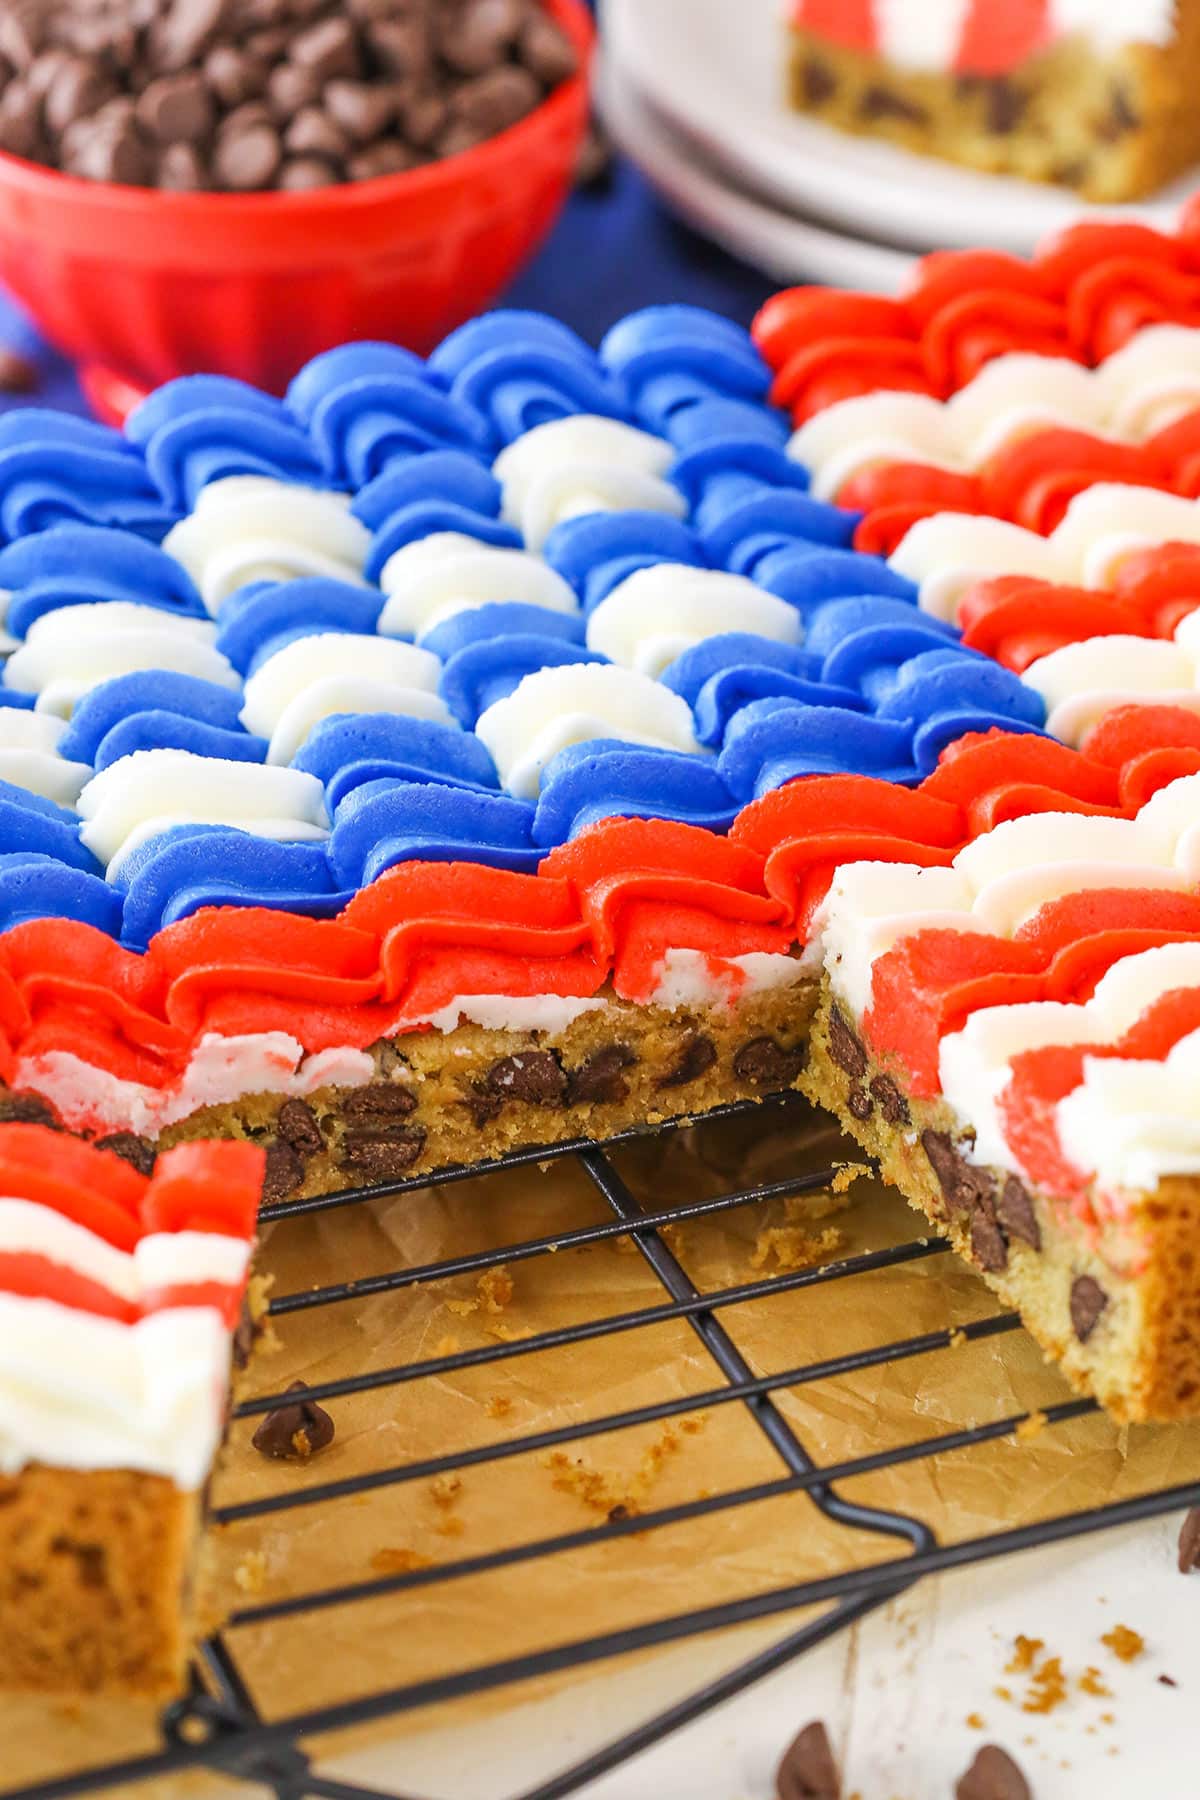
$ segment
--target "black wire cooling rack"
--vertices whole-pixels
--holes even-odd
[[[590,1438],[731,1406],[743,1408],[785,1467],[779,1477],[554,1536],[531,1535],[501,1549],[239,1608],[221,1633],[200,1646],[189,1693],[162,1716],[162,1749],[1,1792],[16,1800],[61,1800],[84,1794],[133,1794],[159,1778],[203,1770],[295,1800],[419,1800],[321,1775],[301,1744],[323,1734],[376,1723],[432,1705],[574,1670],[804,1608],[824,1608],[787,1636],[513,1800],[561,1800],[845,1628],[930,1574],[1099,1531],[1200,1502],[1200,1480],[945,1545],[921,1518],[849,1502],[837,1490],[850,1479],[1008,1437],[1029,1415],[1020,1414],[823,1464],[816,1461],[776,1403],[776,1394],[822,1380],[929,1354],[966,1340],[999,1337],[1020,1328],[1016,1315],[1007,1313],[757,1376],[721,1318],[729,1309],[790,1290],[810,1289],[946,1255],[945,1239],[920,1237],[887,1248],[704,1292],[697,1289],[663,1229],[830,1187],[833,1166],[659,1210],[648,1210],[619,1170],[614,1151],[645,1132],[631,1132],[600,1145],[584,1140],[517,1152],[484,1167],[453,1167],[410,1181],[263,1209],[266,1221],[292,1217],[573,1157],[612,1217],[574,1230],[279,1297],[271,1305],[274,1319],[375,1294],[399,1291],[621,1239],[633,1240],[662,1293],[655,1304],[520,1338],[311,1386],[308,1399],[327,1401],[489,1363],[594,1343],[666,1321],[686,1322],[711,1361],[715,1379],[707,1389],[537,1433],[216,1508],[217,1524],[338,1502],[375,1490],[581,1443]],[[599,1635],[551,1642],[532,1652],[281,1716],[264,1717],[239,1662],[238,1637],[244,1628],[274,1620],[312,1634],[313,1654],[320,1654],[320,1618],[329,1607],[415,1595],[469,1576],[518,1567],[636,1532],[652,1556],[653,1534],[688,1520],[803,1493],[832,1523],[897,1550],[880,1560]],[[1044,1408],[1044,1430],[1098,1410],[1090,1399],[1072,1399]],[[284,1399],[276,1392],[244,1401],[237,1416],[264,1415]],[[791,1095],[767,1101],[757,1116],[804,1106]],[[751,1110],[741,1103],[705,1115],[705,1123]]]

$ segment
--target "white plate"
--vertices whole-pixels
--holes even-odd
[[[913,257],[816,227],[741,193],[705,167],[645,103],[610,46],[598,84],[597,98],[604,122],[617,144],[639,165],[668,204],[690,224],[734,254],[783,283],[810,281],[877,292],[896,293],[913,266]]]
[[[972,172],[877,141],[857,138],[790,111],[784,100],[785,50],[781,0],[603,0],[602,18],[624,68],[676,132],[685,134],[728,179],[770,197],[774,204],[835,223],[841,229],[923,251],[938,247],[991,246],[1028,254],[1045,234],[1077,219],[1081,215],[1136,217],[1170,229],[1179,207],[1196,185],[1196,173],[1181,178],[1155,200],[1128,207],[1092,207],[1068,190]]]

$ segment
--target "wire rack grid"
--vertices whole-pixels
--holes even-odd
[[[376,1294],[392,1293],[625,1239],[634,1242],[662,1297],[635,1310],[593,1317],[535,1335],[356,1374],[310,1387],[308,1398],[321,1403],[517,1358],[593,1344],[671,1320],[684,1324],[701,1344],[712,1368],[712,1384],[701,1390],[548,1429],[303,1487],[290,1487],[214,1509],[216,1525],[337,1503],[369,1492],[579,1444],[591,1438],[731,1407],[742,1409],[783,1466],[774,1478],[631,1514],[563,1534],[528,1536],[487,1552],[242,1606],[198,1651],[189,1692],[162,1716],[162,1749],[1,1791],[13,1800],[68,1800],[69,1796],[135,1792],[161,1778],[204,1769],[292,1800],[420,1800],[321,1775],[302,1746],[314,1737],[395,1717],[441,1703],[571,1671],[807,1608],[801,1627],[513,1800],[562,1800],[848,1626],[926,1576],[1200,1503],[1198,1480],[946,1544],[921,1517],[849,1501],[838,1489],[857,1477],[977,1447],[1015,1434],[1028,1415],[1017,1414],[824,1463],[813,1455],[777,1403],[777,1396],[829,1378],[921,1357],[963,1341],[1002,1337],[1020,1328],[1016,1314],[1002,1314],[757,1375],[722,1319],[730,1310],[780,1293],[813,1289],[946,1255],[946,1240],[928,1237],[701,1292],[664,1234],[671,1228],[829,1187],[833,1166],[656,1210],[639,1198],[620,1171],[614,1151],[643,1131],[599,1143],[581,1140],[514,1153],[487,1167],[453,1167],[404,1182],[264,1208],[265,1222],[293,1218],[559,1159],[573,1159],[604,1204],[603,1222],[468,1254],[280,1295],[270,1305],[275,1320]],[[687,1521],[804,1494],[829,1521],[870,1542],[879,1559],[596,1635],[550,1642],[532,1651],[280,1716],[264,1717],[238,1659],[239,1632],[270,1621],[311,1633],[317,1654],[321,1616],[330,1608],[389,1598],[399,1603],[468,1577],[540,1562],[632,1534],[645,1538]],[[1098,1411],[1093,1400],[1073,1398],[1045,1407],[1043,1430]],[[244,1419],[268,1413],[284,1401],[277,1391],[246,1399],[235,1411]],[[768,1112],[784,1113],[804,1103],[784,1095],[764,1103]],[[750,1111],[744,1102],[705,1116],[705,1123]]]

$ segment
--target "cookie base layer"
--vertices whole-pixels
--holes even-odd
[[[193,1636],[192,1576],[202,1524],[202,1497],[178,1490],[166,1477],[126,1470],[77,1470],[31,1465],[12,1477],[0,1477],[0,1689],[60,1693],[112,1693],[131,1697],[168,1698],[182,1690]]]
[[[1025,1326],[1076,1389],[1095,1395],[1115,1419],[1134,1422],[1179,1420],[1200,1415],[1200,1274],[1193,1251],[1200,1225],[1200,1180],[1179,1177],[1163,1181],[1155,1192],[1137,1197],[1129,1216],[1101,1231],[1088,1230],[1058,1202],[999,1171],[969,1161],[970,1139],[944,1102],[913,1099],[896,1072],[876,1062],[842,1018],[831,1043],[832,1001],[824,994],[812,1024],[812,1055],[800,1085],[808,1097],[834,1113],[845,1130],[878,1162],[881,1174],[944,1235],[1005,1303],[1020,1313]]]
[[[451,1031],[411,1033],[372,1047],[378,1079],[360,1088],[321,1088],[302,1102],[267,1093],[200,1110],[162,1133],[159,1148],[189,1137],[251,1137],[268,1145],[267,1199],[277,1201],[406,1179],[449,1164],[476,1164],[518,1149],[585,1137],[594,1139],[795,1087],[804,1063],[808,1027],[819,989],[815,978],[808,977],[727,1006],[671,1009],[610,999],[557,1032],[494,1030],[466,1023]]]
[[[1119,201],[1151,194],[1200,158],[1200,117],[1188,93],[1200,56],[1200,8],[1190,4],[1179,7],[1178,42],[1168,51],[1137,43],[1112,56],[1097,56],[1078,38],[1062,42],[1001,77],[985,77],[904,69],[878,56],[844,48],[801,28],[791,33],[790,94],[795,108],[857,135],[876,136],[990,173],[1000,173],[1069,186],[1095,201]]]

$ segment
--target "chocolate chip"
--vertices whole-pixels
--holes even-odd
[[[1113,87],[1108,113],[1098,127],[1098,133],[1103,141],[1111,143],[1139,128],[1141,121],[1124,87],[1118,84]]]
[[[410,1088],[402,1083],[387,1081],[371,1083],[349,1091],[342,1103],[342,1115],[348,1123],[376,1123],[407,1118],[416,1110],[417,1100]]]
[[[996,1211],[1000,1222],[1009,1238],[1019,1238],[1037,1250],[1041,1249],[1041,1234],[1031,1197],[1024,1185],[1015,1175],[1009,1175],[996,1202]]]
[[[313,70],[296,63],[285,62],[271,70],[266,86],[266,98],[276,121],[283,125],[292,120],[300,111],[316,102],[322,93],[322,81]]]
[[[776,1772],[776,1786],[777,1800],[840,1800],[841,1783],[824,1723],[814,1721],[804,1727],[785,1752]]]
[[[275,24],[249,34],[245,40],[245,48],[255,59],[265,64],[269,70],[287,55],[289,44],[289,33],[287,27]]]
[[[32,1092],[16,1091],[0,1091],[0,1122],[7,1123],[11,1122],[34,1123],[59,1128],[58,1120],[53,1110],[45,1100]]]
[[[266,1458],[304,1460],[326,1448],[334,1440],[335,1430],[333,1419],[320,1405],[303,1397],[307,1392],[307,1383],[297,1379],[284,1391],[289,1395],[298,1395],[296,1400],[265,1415],[252,1436],[253,1447]]]
[[[685,1085],[697,1079],[713,1066],[717,1059],[716,1048],[711,1038],[705,1034],[693,1032],[688,1036],[672,1069],[657,1080],[656,1087],[663,1089]]]
[[[732,1069],[737,1079],[778,1091],[792,1086],[805,1067],[808,1053],[804,1044],[787,1049],[772,1036],[764,1034],[750,1039],[738,1049],[733,1058]]]
[[[306,191],[338,183],[341,177],[335,165],[324,159],[309,156],[286,159],[278,172],[276,184],[282,191]]]
[[[223,130],[218,140],[213,163],[214,172],[221,187],[234,191],[249,191],[267,186],[281,163],[281,148],[278,135],[270,125],[260,124],[243,129]]]
[[[411,144],[419,149],[425,149],[431,146],[445,129],[448,117],[448,106],[443,96],[433,92],[417,92],[402,105],[401,120],[405,136]]]
[[[88,128],[73,143],[66,165],[70,172],[84,179],[124,185],[144,186],[149,184],[153,172],[150,158],[131,119],[127,124],[97,124],[92,120],[78,122]]]
[[[268,71],[262,62],[230,45],[219,45],[210,52],[204,62],[204,72],[207,83],[223,107],[232,108],[258,96],[264,91]]]
[[[1200,1507],[1189,1510],[1181,1524],[1178,1541],[1178,1567],[1180,1572],[1186,1574],[1200,1570]]]
[[[872,121],[894,119],[918,125],[925,125],[929,122],[926,110],[904,96],[879,85],[873,85],[864,91],[859,101],[858,112],[862,119]]]
[[[499,63],[520,32],[525,19],[525,10],[520,0],[466,0],[458,11],[447,16],[440,24],[438,46],[443,60],[459,74],[474,75],[490,70]]]
[[[884,1121],[891,1126],[907,1125],[911,1123],[911,1114],[906,1098],[894,1080],[886,1074],[878,1074],[870,1080],[869,1089],[878,1104]]]
[[[972,1211],[981,1201],[992,1201],[996,1182],[989,1171],[969,1161],[958,1149],[948,1134],[928,1128],[921,1133],[921,1143],[949,1209],[956,1213]]]
[[[405,172],[418,165],[421,159],[417,153],[396,139],[383,141],[356,153],[347,160],[347,175],[354,181],[369,180]]]
[[[43,10],[42,0],[18,0],[0,12],[0,52],[15,69],[25,70],[30,67],[44,42],[49,22]]]
[[[571,40],[556,22],[543,12],[537,11],[527,18],[521,30],[518,42],[518,52],[521,60],[534,76],[548,88],[556,87],[575,73],[579,65],[578,55]]]
[[[863,1123],[870,1118],[874,1110],[874,1100],[866,1089],[857,1083],[849,1089],[847,1096],[847,1107],[852,1117]]]
[[[340,76],[356,77],[360,72],[360,57],[356,31],[350,20],[332,15],[308,28],[291,41],[291,59],[310,71],[321,84]]]
[[[483,127],[471,124],[464,120],[452,120],[438,135],[432,148],[437,157],[446,158],[470,151],[486,141],[489,134]]]
[[[156,1148],[146,1139],[129,1131],[120,1131],[95,1140],[95,1148],[111,1152],[130,1164],[142,1175],[148,1177],[153,1173],[156,1160]]]
[[[264,1202],[276,1202],[288,1198],[301,1186],[304,1178],[304,1164],[296,1151],[290,1144],[280,1141],[267,1147],[263,1192]]]
[[[568,1076],[566,1099],[567,1105],[616,1103],[628,1098],[629,1086],[623,1075],[624,1070],[636,1063],[637,1059],[633,1051],[625,1044],[613,1044],[595,1052]]]
[[[150,83],[138,97],[136,114],[138,122],[151,138],[163,145],[181,142],[197,142],[206,139],[213,127],[215,118],[212,93],[200,72],[192,71],[162,77]]]
[[[803,64],[800,75],[801,94],[805,105],[813,108],[820,107],[833,96],[837,89],[837,77],[827,64],[815,58],[810,58]]]
[[[166,146],[159,159],[156,183],[160,189],[178,192],[192,192],[204,190],[207,185],[207,171],[204,161],[193,144],[177,143]]]
[[[221,29],[229,11],[229,0],[172,0],[165,17],[157,22],[153,30],[153,54],[160,68],[165,72],[182,69],[198,60]]]
[[[557,1105],[562,1103],[567,1090],[567,1080],[555,1055],[549,1051],[529,1051],[516,1053],[498,1060],[485,1072],[484,1084],[488,1092],[501,1100],[517,1100],[531,1104]]]
[[[987,131],[995,135],[1009,135],[1018,127],[1026,111],[1029,101],[1029,94],[1006,78],[1000,77],[988,81],[986,86],[985,118]]]
[[[324,1139],[315,1114],[307,1102],[298,1098],[289,1098],[282,1103],[276,1118],[276,1129],[279,1137],[302,1157],[319,1154],[325,1147]]]
[[[433,63],[432,43],[428,23],[415,17],[407,19],[386,19],[366,26],[366,41],[381,71],[386,75],[402,79],[424,82],[430,74]]]
[[[526,70],[509,65],[502,65],[461,84],[450,103],[455,120],[489,137],[512,126],[538,106],[542,98],[541,90],[535,78]]]
[[[27,157],[33,155],[40,144],[42,105],[40,97],[33,93],[23,81],[15,80],[9,83],[0,99],[0,146],[11,154]]]
[[[1032,1800],[1031,1790],[1019,1767],[1005,1751],[994,1745],[986,1745],[979,1751],[970,1767],[960,1779],[955,1788],[955,1800]]]
[[[233,1334],[231,1345],[231,1356],[235,1367],[242,1371],[248,1367],[259,1332],[254,1320],[247,1297],[243,1296],[238,1322]]]
[[[423,1126],[395,1124],[390,1126],[364,1126],[346,1130],[343,1135],[340,1152],[340,1166],[344,1171],[364,1176],[371,1182],[385,1182],[403,1178],[419,1159],[424,1149],[427,1135]]]
[[[1070,1293],[1070,1316],[1079,1343],[1087,1343],[1108,1303],[1108,1297],[1104,1289],[1090,1275],[1080,1275],[1073,1281]]]
[[[972,1254],[980,1266],[987,1272],[995,1273],[1006,1269],[1008,1261],[1008,1247],[991,1201],[981,1199],[971,1214],[970,1235]]]
[[[828,1021],[828,1049],[832,1061],[847,1074],[856,1080],[865,1077],[868,1067],[868,1057],[865,1049],[838,1006],[832,1006]]]
[[[0,347],[0,394],[23,395],[36,391],[39,385],[39,376],[37,368],[31,360],[12,349]]]
[[[589,122],[577,155],[574,176],[576,186],[583,188],[598,186],[606,181],[612,172],[614,156],[612,143],[602,126],[593,118]]]
[[[1156,1678],[1159,1684],[1172,1688],[1177,1688],[1179,1684],[1176,1679],[1166,1673],[1160,1673]]]
[[[344,155],[348,146],[346,138],[325,112],[315,107],[308,107],[299,112],[287,128],[284,135],[285,148],[294,156],[307,158],[318,157],[335,163]]]
[[[390,88],[351,80],[336,80],[328,83],[324,92],[324,101],[330,118],[356,144],[366,144],[380,137],[395,120],[397,109],[396,95]]]
[[[112,81],[103,71],[81,58],[67,57],[58,69],[45,92],[44,117],[47,128],[54,133],[60,133],[76,120],[94,113],[115,91]]]

